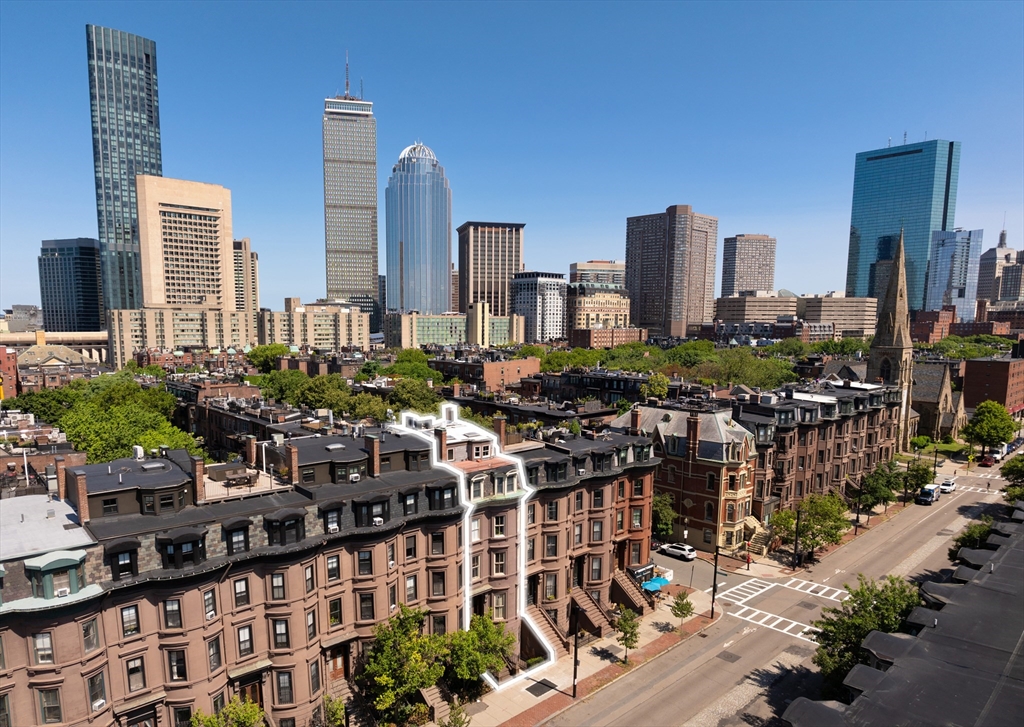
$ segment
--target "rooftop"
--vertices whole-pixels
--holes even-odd
[[[20,559],[57,550],[66,550],[85,546],[95,542],[88,532],[79,525],[78,517],[71,505],[59,500],[51,500],[45,495],[26,495],[19,497],[4,499],[0,508],[0,560],[7,561]]]

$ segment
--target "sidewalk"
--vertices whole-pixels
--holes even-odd
[[[672,597],[684,587],[670,583],[656,610],[642,617],[638,649],[628,651],[629,666],[622,664],[623,649],[615,639],[617,632],[580,648],[576,702],[595,692],[636,666],[651,660],[712,624],[710,617],[711,596],[701,591],[690,592],[690,597],[697,614],[684,622],[682,634],[674,631],[680,622],[669,611]],[[573,658],[571,654],[562,657],[553,663],[536,668],[525,678],[516,683],[483,696],[479,702],[467,705],[467,711],[472,717],[472,727],[532,727],[572,705]]]

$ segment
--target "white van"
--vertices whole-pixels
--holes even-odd
[[[924,486],[915,498],[916,504],[928,505],[932,505],[940,499],[941,493],[939,485],[934,484],[930,484]]]

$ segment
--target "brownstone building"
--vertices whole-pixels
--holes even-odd
[[[519,383],[521,379],[539,374],[540,370],[540,360],[534,356],[520,359],[489,360],[479,357],[462,359],[435,358],[428,361],[428,366],[437,371],[447,379],[457,376],[463,383],[477,386],[481,392],[500,392],[510,385]]]

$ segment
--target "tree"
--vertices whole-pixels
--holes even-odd
[[[798,338],[792,337],[783,339],[772,346],[774,352],[784,356],[796,358],[804,358],[810,350],[810,346]]]
[[[341,698],[336,698],[326,693],[324,697],[323,721],[324,727],[346,727],[345,710],[344,700]]]
[[[1010,485],[1002,489],[1004,499],[1007,503],[1012,505],[1020,500],[1024,500],[1024,485]]]
[[[680,619],[680,630],[682,627],[682,622],[687,618],[693,616],[695,612],[695,608],[693,604],[689,599],[689,594],[685,591],[680,591],[674,598],[670,608],[672,614],[676,617]]]
[[[547,353],[544,347],[537,345],[522,345],[512,358],[521,359],[529,357],[534,357],[540,359],[542,363]]]
[[[616,405],[617,412],[619,416],[626,414],[632,407],[633,403],[624,397],[617,400]]]
[[[1001,468],[1001,476],[1007,480],[1013,486],[1019,487],[1024,486],[1024,455],[1016,455],[1003,464]]]
[[[975,522],[970,524],[953,540],[953,544],[949,549],[947,554],[950,561],[955,563],[957,560],[957,555],[960,549],[964,547],[977,549],[986,541],[991,531],[992,517],[983,514],[980,522]]]
[[[639,620],[636,613],[628,608],[623,608],[619,616],[616,626],[618,633],[617,641],[625,650],[624,662],[628,664],[628,652],[631,648],[635,649],[638,644],[639,638]]]
[[[907,471],[903,475],[909,490],[915,491],[932,482],[934,475],[932,469],[925,462],[915,461],[910,464]],[[897,467],[893,461],[892,467]]]
[[[898,464],[893,460],[889,460],[878,465],[873,471],[862,478],[859,500],[862,507],[867,507],[869,512],[878,505],[882,504],[887,505],[896,500],[896,492],[902,489],[905,481],[904,474],[898,471]],[[931,478],[930,469],[927,476]]]
[[[932,441],[930,437],[926,435],[921,435],[910,439],[910,443],[913,448],[918,449],[923,449],[930,445]]]
[[[380,363],[374,360],[367,360],[360,369],[359,373],[366,376],[370,379],[374,378],[379,375],[383,367],[382,367]]]
[[[445,672],[446,681],[455,693],[464,699],[471,699],[478,696],[482,675],[486,672],[497,674],[506,664],[505,660],[511,656],[515,645],[515,635],[505,631],[504,624],[494,622],[492,614],[488,612],[487,616],[473,615],[469,631],[455,631],[448,636],[447,647],[448,654]]]
[[[300,395],[307,385],[310,379],[306,373],[300,370],[274,370],[264,375],[260,382],[261,391],[264,397],[295,404],[297,403]]]
[[[818,646],[812,662],[819,667],[825,680],[824,692],[826,696],[837,696],[843,691],[842,682],[856,663],[867,663],[860,644],[872,630],[894,633],[913,609],[921,603],[916,586],[891,575],[878,582],[858,574],[858,585],[855,589],[845,585],[850,594],[840,607],[823,608],[821,619],[811,623],[818,631],[814,636]]]
[[[262,373],[267,374],[276,368],[276,358],[283,356],[287,356],[290,352],[290,348],[284,344],[277,343],[253,347],[247,355],[250,363]]]
[[[652,528],[653,534],[663,539],[672,535],[673,531],[673,526],[678,514],[674,509],[671,496],[667,493],[655,493],[652,502]]]
[[[986,447],[994,447],[998,444],[1012,439],[1018,427],[1004,406],[994,401],[989,400],[978,403],[974,415],[962,431],[963,436],[970,441],[978,443]]]
[[[441,399],[422,379],[402,379],[396,383],[389,397],[389,402],[395,410],[411,410],[423,413],[432,413],[437,411],[437,407]]]
[[[350,399],[350,389],[346,380],[338,374],[316,376],[308,380],[295,394],[296,404],[314,409],[328,408],[339,414],[346,409]]]
[[[668,393],[669,381],[668,377],[661,373],[654,373],[649,376],[647,382],[640,387],[640,394],[642,398],[653,397],[659,399],[664,399]]]
[[[471,721],[471,716],[467,713],[460,700],[454,700],[450,705],[450,710],[447,718],[440,720],[438,727],[470,727]]]
[[[192,716],[190,723],[191,727],[255,727],[264,724],[264,711],[259,704],[248,699],[243,701],[236,693],[219,713],[208,715],[199,710]]]
[[[578,419],[574,418],[569,422],[568,428],[570,433],[574,435],[579,436],[582,432],[582,427]]]
[[[362,392],[350,398],[346,412],[350,414],[355,420],[368,419],[372,419],[378,422],[383,422],[386,420],[388,407],[382,398],[366,392]]]
[[[796,519],[796,514],[794,510],[785,509],[773,513],[770,522],[771,527],[775,535],[779,537],[784,543],[790,543],[794,542]],[[805,525],[801,520],[801,535],[805,530]]]
[[[812,559],[815,550],[825,545],[841,543],[842,535],[849,526],[846,516],[847,509],[842,499],[833,494],[825,495],[811,494],[801,506],[804,511],[801,525],[806,524],[806,532],[802,532],[800,536],[802,543],[810,550]]]

